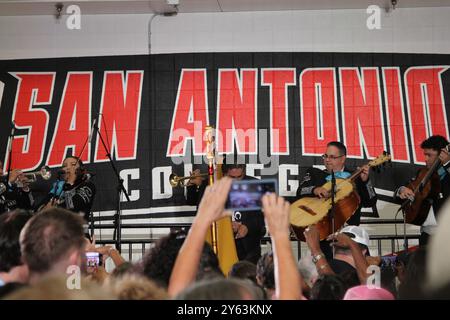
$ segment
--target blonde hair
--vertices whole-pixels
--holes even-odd
[[[60,275],[56,276],[49,276],[43,278],[31,286],[22,288],[5,297],[5,300],[115,300],[116,298],[104,288],[93,282],[83,278],[81,280],[79,289],[75,288],[71,289],[68,288],[68,275]]]
[[[118,278],[119,279],[110,279],[109,284],[113,289],[114,294],[116,295],[119,300],[161,300],[168,299],[167,291],[159,287],[152,281],[145,277],[136,275],[129,274]]]

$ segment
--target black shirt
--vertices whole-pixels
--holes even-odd
[[[316,187],[320,187],[328,181],[326,179],[329,174],[326,170],[322,170],[312,167],[307,170],[307,171],[297,191],[297,199],[305,197],[315,197],[313,192]],[[369,180],[365,182],[362,181],[360,177],[355,180],[356,189],[361,199],[361,202],[359,207],[353,215],[347,222],[347,224],[352,225],[360,225],[361,209],[363,207],[373,207],[377,201],[377,197],[374,189]],[[344,168],[344,171],[351,173],[352,169]]]
[[[331,268],[335,273],[339,275],[344,273],[347,272],[356,272],[356,270],[353,266],[346,262],[341,260],[333,259],[329,261],[329,264]]]
[[[89,179],[78,179],[73,186],[65,182],[63,188],[63,192],[59,194],[49,193],[43,201],[41,205],[44,205],[49,202],[52,198],[57,198],[58,202],[58,207],[64,208],[73,212],[78,213],[82,212],[85,221],[89,221],[91,210],[96,193],[96,189],[94,183]]]
[[[346,262],[341,260],[336,259],[332,259],[328,262],[331,268],[337,276],[338,275],[343,281],[347,288],[350,288],[361,284],[358,276],[357,271],[353,266]]]
[[[437,220],[441,211],[440,209],[446,201],[450,196],[450,162],[446,166],[442,166],[437,170],[445,170],[443,176],[439,177],[440,188],[440,192],[434,197],[430,196],[424,200],[430,202],[433,208],[434,213]],[[398,195],[400,187],[394,192],[394,200],[401,205],[405,200],[399,198]],[[428,212],[422,212],[419,214],[427,218]],[[419,170],[414,178],[409,181],[411,182],[415,180],[420,171]],[[437,172],[436,175],[440,175]]]
[[[11,211],[15,209],[31,209],[34,201],[31,191],[25,192],[22,188],[18,188],[17,186],[9,184],[5,177],[0,177],[0,184],[2,184],[1,189],[4,190],[0,195],[0,214],[4,212]]]

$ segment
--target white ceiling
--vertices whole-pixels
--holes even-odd
[[[362,9],[374,4],[385,8],[390,5],[390,0],[179,0],[178,12],[182,13],[205,12],[229,12],[254,11],[304,10],[343,9]],[[167,0],[152,0],[146,1],[124,0],[81,0],[75,1],[59,0],[0,0],[0,15],[50,15],[56,12],[55,3],[63,3],[65,7],[71,4],[75,4],[79,5],[83,14],[115,14],[138,13],[146,14],[151,13],[160,13],[174,11],[173,6],[167,4]],[[420,7],[437,7],[446,6],[450,7],[450,0],[398,0],[397,8]]]

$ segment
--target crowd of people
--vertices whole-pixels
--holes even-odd
[[[245,175],[245,165],[227,165],[224,170],[224,177],[208,187],[201,179],[193,179],[188,190],[188,202],[197,205],[197,213],[189,230],[173,230],[148,250],[139,262],[128,262],[113,246],[98,246],[86,231],[86,227],[96,190],[94,185],[86,175],[82,162],[76,157],[66,157],[63,166],[63,178],[55,183],[45,199],[36,205],[23,172],[13,170],[7,176],[3,176],[3,166],[0,166],[3,186],[0,220],[0,299],[90,299],[153,300],[157,299],[254,300],[378,300],[450,298],[450,275],[447,258],[450,254],[447,242],[450,232],[450,203],[445,201],[448,196],[450,169],[450,157],[445,147],[449,144],[443,137],[433,136],[422,143],[428,169],[439,159],[438,181],[441,185],[437,194],[431,193],[427,212],[419,247],[391,257],[371,256],[369,234],[359,223],[361,207],[375,205],[377,198],[369,177],[369,167],[360,168],[360,177],[354,182],[361,199],[360,206],[344,226],[322,240],[318,225],[309,225],[303,233],[309,252],[297,261],[292,251],[291,242],[290,203],[274,193],[267,193],[262,198],[262,211],[237,214],[224,209],[233,179],[252,179]],[[329,191],[322,187],[332,173],[345,180],[353,171],[345,166],[346,148],[341,142],[330,142],[323,157],[325,170],[309,169],[299,185],[298,198],[305,197],[329,198]],[[230,215],[234,217],[232,224],[239,260],[226,275],[221,270],[218,259],[209,243],[205,239],[212,223]],[[403,185],[394,194],[402,200],[413,198],[414,191]],[[266,231],[270,235],[271,251],[262,254],[260,242]],[[86,253],[97,253],[98,261],[90,264]],[[107,259],[113,260],[114,268],[108,272],[104,266]],[[16,181],[21,181],[21,186],[17,188]]]

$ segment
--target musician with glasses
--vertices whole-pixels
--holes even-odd
[[[326,182],[331,181],[333,171],[336,179],[345,179],[350,177],[352,170],[345,166],[347,150],[343,143],[336,141],[332,141],[327,144],[326,152],[322,157],[325,170],[321,170],[313,167],[309,168],[303,178],[297,191],[297,199],[308,197],[329,198],[331,195],[329,191],[322,187]],[[355,184],[356,190],[360,197],[361,201],[359,207],[353,215],[347,222],[348,225],[359,225],[361,216],[361,207],[372,207],[376,204],[377,198],[375,191],[369,179],[369,165],[362,166],[362,172],[359,177],[355,180]],[[328,243],[321,241],[322,248],[327,258],[331,258],[331,250]]]
[[[433,234],[437,226],[437,222],[436,220],[441,207],[449,197],[450,193],[450,155],[446,147],[450,144],[445,137],[438,135],[430,137],[422,142],[421,145],[425,159],[426,169],[430,169],[435,162],[439,160],[437,170],[434,174],[437,179],[431,179],[430,183],[434,184],[436,180],[437,193],[430,192],[424,200],[432,204],[428,212],[418,212],[417,214],[423,217],[424,221],[421,225],[420,229],[421,233],[418,244],[422,246],[428,244],[429,236]],[[405,186],[401,186],[394,192],[394,197],[398,202],[402,202],[409,198],[410,199],[414,199],[415,195],[413,190]],[[419,178],[420,170],[412,180],[413,181]],[[422,206],[421,211],[425,209]]]
[[[4,175],[3,163],[4,162],[0,161],[0,214],[4,212],[11,211],[17,209],[31,209],[34,203],[34,199],[33,195],[29,186],[29,181],[27,177],[23,174],[21,170],[16,169],[12,170],[9,175],[9,180],[6,175]]]

